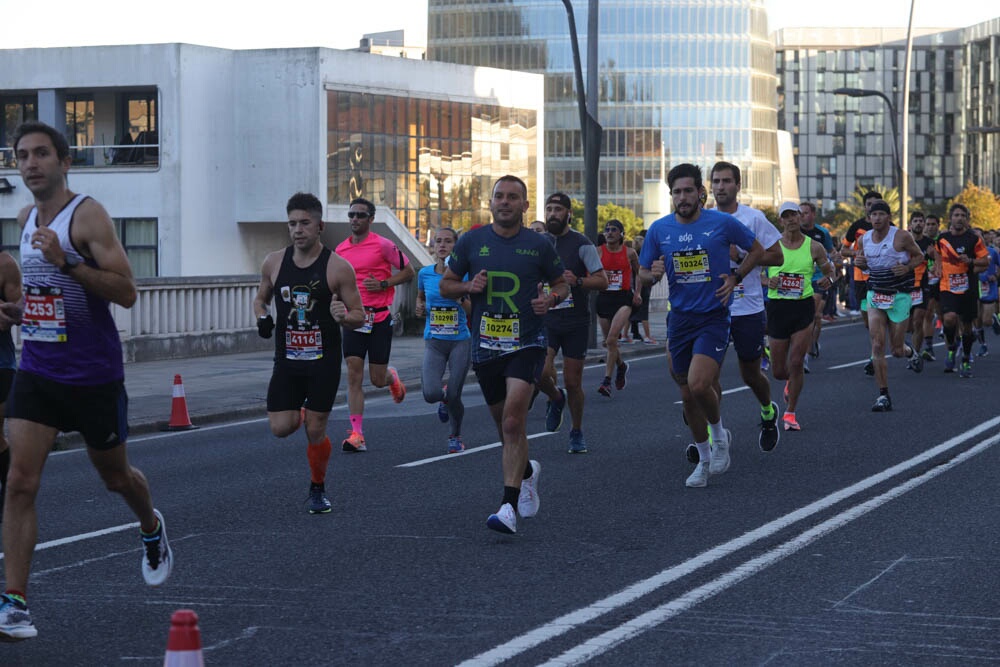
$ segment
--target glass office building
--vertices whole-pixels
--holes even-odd
[[[328,202],[346,202],[362,196],[377,204],[389,206],[413,234],[422,239],[430,230],[440,227],[467,229],[473,224],[489,222],[489,202],[492,182],[509,172],[523,177],[531,192],[537,192],[537,111],[488,104],[375,94],[352,91],[327,90],[327,152]]]
[[[894,127],[888,104],[879,96],[852,97],[833,93],[840,87],[883,93],[892,101],[897,118],[901,115],[905,60],[905,29],[785,29],[777,33],[777,70],[779,78],[779,128],[790,131],[796,156],[801,199],[814,201],[822,209],[829,212],[859,188],[899,188],[897,157],[901,158],[901,122]],[[962,164],[963,91],[961,30],[942,32],[916,29],[912,52],[909,109],[909,188],[912,201],[936,202],[953,196],[963,187]]]
[[[660,178],[663,165],[692,162],[707,170],[717,159],[737,163],[743,171],[743,202],[761,206],[772,205],[778,197],[777,117],[773,50],[762,0],[718,0],[711,3],[693,3],[687,0],[602,1],[599,12],[599,121],[604,128],[598,200],[629,207],[641,216],[643,180]],[[562,3],[551,0],[429,0],[428,59],[504,68],[545,74],[545,192],[560,190],[583,200],[584,175],[577,95],[566,11]],[[573,2],[585,67],[587,44],[587,1]]]

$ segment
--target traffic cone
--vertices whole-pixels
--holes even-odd
[[[162,430],[168,431],[189,430],[198,428],[191,423],[186,404],[185,394],[181,376],[177,373],[174,378],[172,400],[172,405],[171,414],[169,422]]]
[[[163,667],[204,667],[200,633],[197,614],[193,610],[185,609],[179,609],[172,614],[167,647],[164,660]]]

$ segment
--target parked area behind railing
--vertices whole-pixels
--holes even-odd
[[[254,275],[137,279],[138,297],[131,310],[112,304],[112,311],[122,341],[123,357],[126,362],[205,356],[219,354],[266,350],[273,347],[273,341],[258,338],[252,305],[259,283],[259,277]],[[415,319],[416,280],[396,288],[392,312],[405,323],[406,332],[414,334],[422,332],[423,323]],[[665,310],[666,282],[662,281],[652,289],[651,308],[654,312]],[[15,341],[20,348],[20,329],[14,328]]]

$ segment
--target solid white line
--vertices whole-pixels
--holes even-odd
[[[130,523],[81,534],[44,542],[36,545],[35,552],[55,547],[73,543],[131,529],[137,529],[140,525],[138,521]],[[0,551],[0,560],[3,560],[4,554]]]
[[[714,580],[704,584],[673,600],[651,610],[624,624],[598,635],[544,663],[541,667],[550,667],[581,664],[610,650],[614,647],[686,611],[789,556],[794,554],[818,539],[842,527],[961,464],[1000,441],[1000,433],[980,442],[942,465],[933,468],[861,504],[848,509],[828,519],[779,546],[744,563]]]
[[[452,460],[459,457],[492,449],[502,446],[502,442],[496,442],[468,449],[461,452],[437,456],[419,460],[394,466],[400,468],[409,468],[445,460]],[[547,431],[528,435],[527,440],[553,435],[556,433]]]
[[[750,388],[744,385],[740,387],[730,389],[722,391],[722,395],[727,395],[747,390]],[[673,405],[681,405],[684,401],[675,401]]]
[[[862,365],[868,363],[872,358],[868,358],[859,361],[838,365],[828,367],[827,370],[834,370]],[[888,359],[892,358],[892,355],[885,355],[885,358]]]
[[[804,519],[829,508],[880,483],[945,452],[967,440],[1000,424],[1000,417],[995,417],[909,459],[765,524],[725,543],[716,546],[688,560],[666,569],[587,606],[570,612],[460,664],[467,667],[499,664],[554,638],[571,631],[581,625],[622,607],[679,579],[716,562],[756,542],[769,537]]]

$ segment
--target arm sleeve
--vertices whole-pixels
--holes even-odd
[[[579,256],[581,260],[590,274],[603,270],[603,265],[597,251],[596,247],[591,244],[581,245],[579,252]]]

